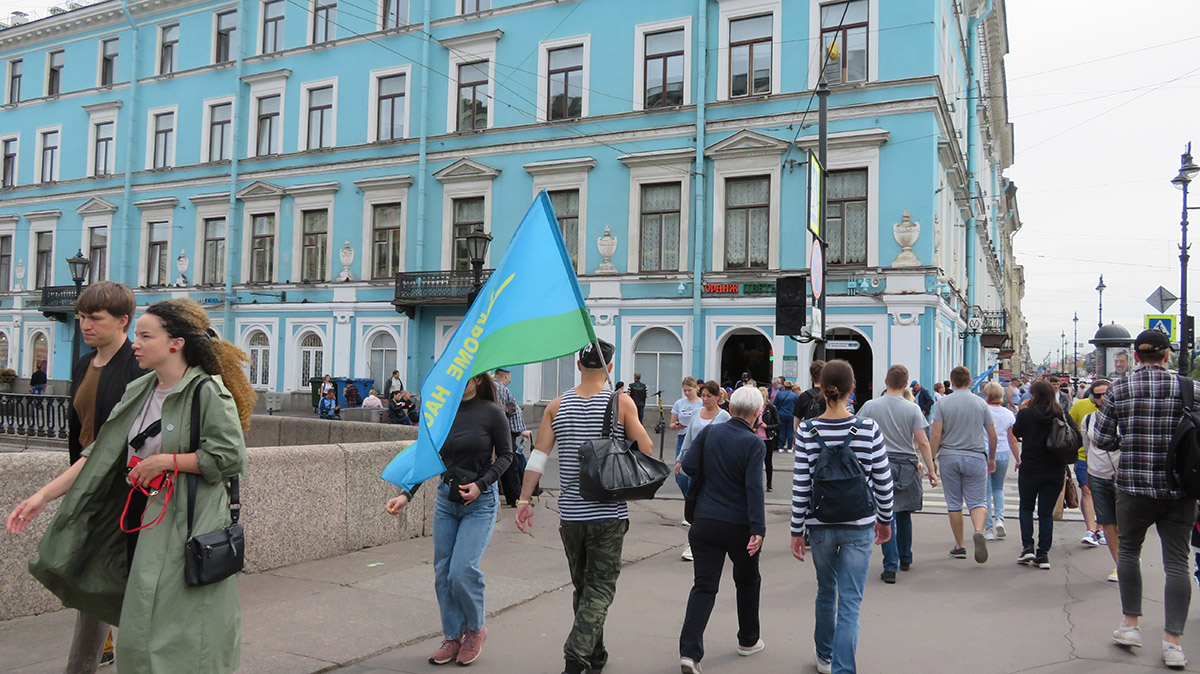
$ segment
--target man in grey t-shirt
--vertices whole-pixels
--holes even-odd
[[[934,455],[938,457],[950,524],[956,545],[949,551],[952,557],[965,559],[966,551],[963,542],[963,527],[962,508],[965,499],[973,525],[974,559],[981,564],[988,558],[984,529],[987,514],[986,495],[989,474],[995,470],[995,459],[998,439],[993,426],[993,418],[985,401],[969,391],[971,373],[965,366],[957,366],[951,372],[952,393],[942,398],[935,404],[932,415],[931,444]]]
[[[907,571],[912,563],[912,512],[921,510],[923,497],[917,453],[918,448],[927,468],[931,487],[937,487],[938,479],[926,433],[928,423],[918,405],[905,399],[903,393],[909,372],[905,366],[897,364],[890,367],[885,378],[886,394],[865,403],[859,412],[860,416],[872,419],[879,425],[883,433],[892,474],[894,501],[891,539],[882,544],[883,560],[882,580],[889,584],[896,583],[896,569]]]

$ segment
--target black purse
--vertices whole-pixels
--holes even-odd
[[[615,405],[618,395],[614,393],[610,397],[605,413],[602,437],[583,442],[578,450],[580,494],[583,499],[600,502],[616,502],[652,499],[657,491],[671,474],[670,468],[664,463],[637,450],[635,443],[613,439],[612,432],[616,419]]]
[[[700,459],[699,463],[700,467],[698,474],[690,477],[689,488],[684,500],[684,520],[691,524],[695,523],[695,512],[698,505],[699,496],[705,485],[704,456],[704,445],[703,440],[706,436],[707,426],[695,439],[689,451],[699,451]]]
[[[244,568],[245,558],[245,541],[243,527],[238,521],[240,510],[240,492],[239,477],[233,475],[228,486],[231,524],[218,531],[193,536],[194,512],[198,482],[196,474],[190,472],[187,476],[188,483],[187,512],[187,537],[185,547],[185,581],[188,586],[195,587],[216,583],[236,574]],[[193,395],[191,419],[191,452],[195,452],[200,446],[200,412],[199,389],[212,380],[207,376],[197,387]]]

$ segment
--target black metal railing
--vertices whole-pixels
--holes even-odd
[[[985,334],[1006,334],[1007,330],[1006,312],[1002,310],[996,311],[983,311],[983,321],[982,332]]]
[[[71,398],[66,396],[0,393],[0,434],[67,439],[68,435],[68,423]]]
[[[75,285],[69,286],[46,286],[42,288],[41,304],[39,310],[45,313],[73,313],[75,302],[78,296],[79,290]]]
[[[472,271],[452,271],[405,272],[397,274],[395,280],[395,292],[393,304],[398,310],[410,313],[416,306],[466,304],[474,285],[474,276]],[[493,270],[484,270],[482,274],[482,282],[486,283]]]

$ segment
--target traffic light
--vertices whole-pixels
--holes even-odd
[[[779,277],[776,282],[776,335],[802,336],[806,320],[807,294],[807,276],[803,275]]]

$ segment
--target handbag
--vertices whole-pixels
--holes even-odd
[[[578,450],[580,495],[583,499],[600,502],[616,502],[651,499],[672,472],[666,464],[637,450],[635,442],[619,441],[611,436],[616,419],[615,405],[618,395],[610,396],[605,412],[605,418],[601,437],[584,441]]]
[[[198,482],[196,474],[190,472],[187,476],[188,484],[187,509],[187,536],[185,546],[185,581],[188,586],[195,587],[216,583],[230,577],[243,569],[245,561],[245,541],[243,527],[238,521],[240,510],[240,492],[239,475],[232,476],[228,486],[231,524],[217,531],[193,536],[194,512]],[[199,390],[207,383],[212,381],[210,376],[201,381],[193,395],[191,415],[191,452],[196,452],[200,444],[200,409]]]
[[[1079,509],[1080,503],[1078,487],[1074,476],[1069,468],[1066,472],[1064,487],[1064,508],[1069,509]]]
[[[700,449],[700,467],[697,475],[690,477],[689,488],[684,500],[684,520],[690,524],[695,522],[695,512],[698,505],[699,496],[704,487],[706,480],[704,468],[704,458],[703,439],[706,435],[707,428],[705,428],[693,443],[691,450]]]
[[[1068,421],[1065,413],[1051,421],[1051,427],[1046,440],[1046,448],[1049,453],[1065,465],[1074,464],[1078,457],[1078,452],[1082,444],[1082,437],[1078,429]]]

